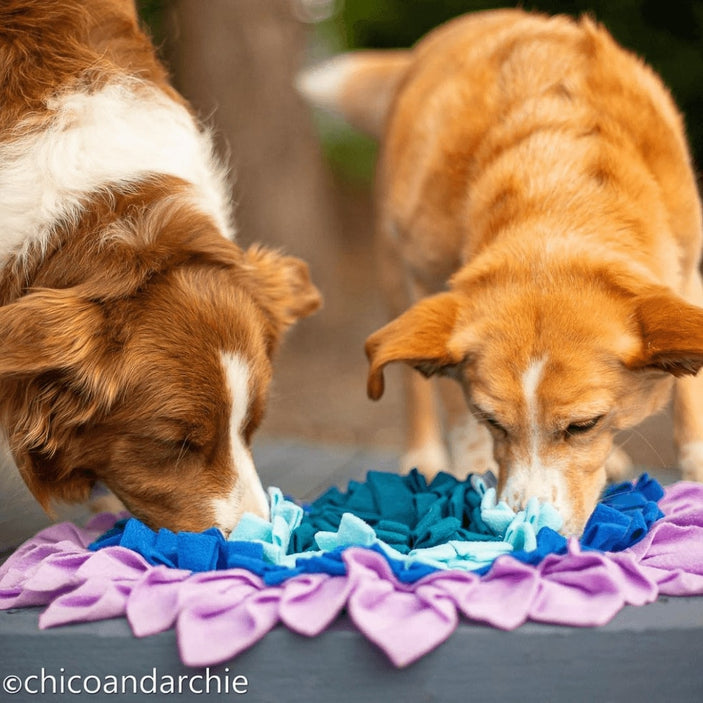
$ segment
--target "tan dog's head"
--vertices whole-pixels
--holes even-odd
[[[0,309],[0,418],[22,476],[39,502],[47,509],[52,499],[72,501],[85,499],[97,478],[105,482],[135,515],[152,526],[176,530],[201,530],[214,525],[228,533],[245,510],[267,516],[267,501],[250,455],[249,442],[263,415],[271,373],[271,357],[284,330],[298,318],[315,310],[321,302],[302,261],[259,248],[243,251],[220,235],[211,221],[186,207],[174,209],[168,200],[112,227],[99,249],[77,245],[67,258],[64,251],[45,266],[44,278],[65,285],[39,289]]]
[[[695,374],[703,364],[703,310],[690,305],[665,288],[643,287],[636,292],[602,276],[563,271],[535,285],[528,273],[454,281],[453,290],[423,300],[367,339],[366,349],[370,364],[368,391],[373,400],[383,395],[383,367],[390,362],[404,361],[426,375],[437,373],[452,376],[462,384],[469,408],[487,425],[493,437],[495,457],[500,469],[499,494],[515,509],[521,509],[532,495],[554,504],[565,519],[564,533],[579,535],[606,482],[604,464],[612,448],[614,432],[636,424],[663,405],[668,396],[672,375]]]

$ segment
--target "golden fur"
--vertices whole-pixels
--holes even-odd
[[[682,121],[663,83],[642,61],[620,48],[603,28],[590,21],[504,10],[461,17],[432,32],[405,54],[360,53],[334,60],[334,92],[326,100],[354,123],[382,138],[376,190],[381,270],[394,320],[367,340],[370,397],[383,394],[383,368],[400,360],[427,374],[449,375],[460,381],[477,432],[490,432],[502,496],[518,509],[531,494],[557,503],[566,518],[566,532],[579,532],[604,484],[615,432],[635,424],[664,406],[676,376],[676,440],[686,478],[703,479],[703,380],[693,376],[703,364],[703,298],[698,267],[701,244],[701,210]],[[449,467],[432,387],[416,374],[408,377],[411,459],[429,474]],[[384,85],[385,98],[374,97],[363,120],[358,117],[366,90],[377,92]],[[455,471],[475,470],[475,456],[453,456]]]

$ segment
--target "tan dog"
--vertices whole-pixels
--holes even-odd
[[[402,360],[425,375],[450,375],[461,383],[471,413],[465,420],[475,452],[467,457],[455,452],[454,468],[465,472],[491,464],[483,439],[492,439],[501,495],[517,509],[532,495],[551,501],[563,512],[566,533],[579,533],[605,482],[607,469],[623,465],[623,455],[613,452],[613,435],[662,408],[675,384],[676,442],[684,477],[703,481],[703,379],[694,376],[703,363],[703,294],[697,266],[701,245],[701,210],[680,116],[658,76],[589,19],[549,18],[510,9],[459,18],[432,32],[411,51],[343,55],[304,76],[301,87],[315,102],[344,114],[353,124],[383,138],[377,177],[378,230],[383,250],[382,269],[395,319],[368,339],[369,397],[377,399],[384,393],[383,367]],[[408,378],[411,441],[408,461],[430,474],[449,465],[432,388],[417,373]]]

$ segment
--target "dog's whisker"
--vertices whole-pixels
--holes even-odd
[[[654,454],[659,462],[658,466],[652,468],[667,468],[667,463],[662,456],[653,443],[647,438],[645,434],[635,428],[631,429],[632,434],[628,441],[635,435],[645,443],[648,447]]]
[[[175,463],[175,467],[177,468],[181,460],[185,454],[188,443],[188,439],[184,439],[182,443]]]
[[[624,451],[627,445],[629,445],[635,435],[630,434],[621,441],[614,442],[615,449],[620,449]]]

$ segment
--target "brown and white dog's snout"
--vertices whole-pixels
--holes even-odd
[[[224,354],[223,362],[227,384],[232,399],[229,422],[229,440],[232,465],[236,474],[236,480],[228,495],[214,499],[215,525],[228,536],[244,512],[249,512],[265,519],[269,518],[269,507],[267,498],[255,468],[251,452],[243,435],[246,420],[251,403],[250,383],[251,377],[249,366],[241,356],[234,354]]]

